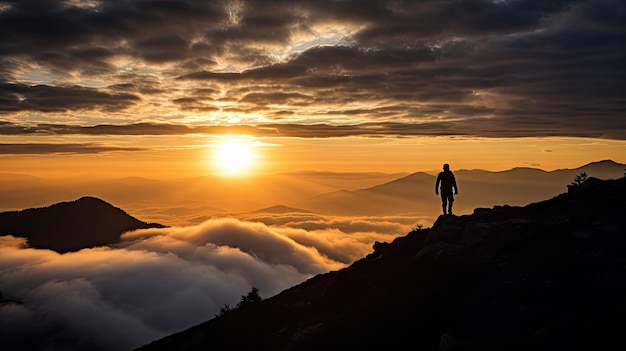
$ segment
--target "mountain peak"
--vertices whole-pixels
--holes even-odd
[[[598,161],[592,162],[591,161],[588,165],[600,164],[617,165],[618,165],[618,163],[610,159],[607,159]]]
[[[623,258],[626,247],[626,225],[621,214],[626,205],[626,178],[607,180],[590,178],[573,192],[524,206],[498,206],[475,209],[474,213],[461,216],[440,216],[431,228],[417,229],[388,243],[377,242],[372,253],[343,269],[316,276],[277,295],[226,314],[137,349],[142,351],[215,349],[224,350],[254,349],[259,350],[377,349],[470,350],[501,349],[528,350],[566,349],[570,350],[615,349],[622,344],[621,325],[614,322],[626,313],[623,298],[626,294],[626,262]]]
[[[277,205],[273,206],[267,207],[253,211],[251,212],[254,213],[275,213],[279,214],[290,213],[310,213],[312,212],[306,210],[295,208],[290,207],[282,205]]]
[[[122,210],[98,198],[90,196],[85,196],[76,200],[57,203],[47,207],[5,212],[0,213],[0,235],[10,235],[27,238],[30,246],[35,248],[50,249],[61,253],[119,242],[122,232],[143,228],[164,227],[159,224],[143,222],[131,216]]]

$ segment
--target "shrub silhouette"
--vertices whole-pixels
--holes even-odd
[[[242,295],[241,298],[240,302],[237,304],[237,308],[240,308],[255,302],[259,302],[263,300],[262,299],[259,294],[259,289],[255,287],[252,287],[250,293],[249,291],[247,295]]]
[[[577,185],[579,185],[583,183],[583,182],[587,180],[588,176],[586,173],[587,172],[582,172],[575,177],[574,182],[571,183]]]
[[[576,176],[571,184],[567,185],[568,191],[568,192],[572,192],[574,190],[588,179],[588,176],[586,172],[582,172]]]
[[[249,292],[245,295],[241,295],[240,300],[236,307],[232,308],[227,304],[220,308],[219,313],[215,317],[220,317],[224,315],[229,312],[233,311],[248,305],[252,303],[259,302],[263,300],[259,293],[259,289],[253,286]]]
[[[220,307],[219,313],[214,316],[216,317],[220,317],[233,310],[228,304],[224,304],[224,306],[222,307]]]

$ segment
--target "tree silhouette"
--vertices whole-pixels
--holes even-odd
[[[251,303],[263,301],[259,294],[259,289],[255,287],[252,287],[250,293],[249,291],[247,295],[242,295],[240,301],[237,305],[238,308],[240,308]]]
[[[587,180],[588,176],[586,173],[587,172],[582,172],[576,176],[571,184],[567,185],[568,191],[568,193],[574,191],[576,188]]]
[[[587,180],[588,176],[586,173],[587,172],[582,172],[575,177],[574,182],[572,182],[572,184],[577,186],[581,184]]]
[[[229,312],[233,310],[228,304],[224,304],[224,306],[222,307],[220,307],[219,313],[214,316],[218,317],[222,316]]]
[[[215,317],[221,317],[227,313],[243,307],[248,305],[252,303],[259,302],[263,300],[259,293],[259,289],[253,286],[249,292],[245,295],[241,295],[240,300],[236,307],[232,308],[227,304],[220,308],[219,313]]]

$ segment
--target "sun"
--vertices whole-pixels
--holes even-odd
[[[225,141],[217,145],[215,153],[216,165],[220,172],[225,175],[239,175],[247,172],[252,167],[255,156],[249,144],[243,141],[229,140],[231,141]]]

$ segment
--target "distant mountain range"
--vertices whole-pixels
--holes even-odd
[[[87,194],[121,207],[138,218],[169,225],[193,225],[213,217],[245,215],[261,209],[279,210],[284,213],[292,209],[296,212],[309,212],[332,216],[378,216],[401,215],[407,218],[429,218],[423,224],[430,225],[440,213],[440,200],[434,193],[435,172],[397,173],[393,174],[367,173],[301,172],[268,176],[252,177],[248,179],[231,179],[207,176],[186,179],[158,180],[134,177],[119,179],[94,179],[52,180],[0,172],[0,211],[40,207],[81,197]],[[460,190],[454,209],[457,214],[470,213],[474,208],[500,204],[523,205],[565,192],[567,185],[581,172],[600,179],[614,179],[623,176],[626,166],[610,160],[603,160],[572,169],[549,171],[532,168],[519,168],[498,172],[479,170],[455,170]]]
[[[472,214],[460,216],[440,216],[431,228],[419,228],[389,243],[375,242],[372,253],[344,269],[319,275],[267,299],[243,305],[196,326],[140,347],[136,351],[241,350],[303,351],[308,350],[592,350],[622,350],[623,344],[626,286],[626,221],[623,213],[626,206],[626,177],[611,180],[589,179],[573,191],[524,206],[497,206],[475,209]],[[367,190],[368,197],[378,194],[403,196],[395,190],[403,191],[403,183],[428,179],[426,174],[416,174],[379,188]],[[536,170],[519,169],[506,173],[507,177],[545,177],[549,176]],[[559,181],[580,171],[594,172],[608,164],[601,163],[564,174],[552,173]],[[470,179],[461,174],[467,184]]]
[[[143,222],[120,209],[96,197],[86,196],[74,201],[61,202],[48,206],[16,211],[0,212],[0,235],[11,235],[27,238],[31,247],[50,249],[60,252],[67,252],[95,246],[117,243],[124,231],[142,228],[163,227],[163,224]],[[531,168],[517,168],[500,172],[492,172],[481,170],[455,170],[460,190],[454,209],[457,214],[469,213],[477,207],[489,207],[495,205],[524,205],[563,193],[578,174],[585,172],[588,176],[603,179],[615,179],[624,176],[626,165],[609,160],[590,163],[575,169],[558,170],[549,172]],[[434,194],[435,175],[418,172],[364,189],[333,191],[295,201],[288,205],[275,205],[249,211],[244,214],[259,213],[277,214],[298,213],[313,213],[336,216],[381,216],[402,214],[437,217],[440,212],[439,198]],[[166,212],[173,218],[189,216],[191,210],[196,222],[203,221],[216,214],[229,215],[226,211],[205,205],[164,208],[157,203],[153,203],[152,215]],[[124,188],[119,182],[114,184],[117,193],[131,193],[136,187],[141,194],[158,193],[153,187],[161,188],[164,183],[132,178],[123,181],[129,189]],[[43,183],[31,189],[23,183],[33,181],[32,177],[23,178],[17,175],[3,174],[3,179],[15,183],[18,190],[21,186],[29,192],[43,192]],[[293,174],[321,184],[327,189],[330,180],[339,175],[316,172],[311,174]],[[242,189],[250,192],[250,196],[262,196],[280,188],[279,184],[270,185],[269,180],[265,179],[261,190],[255,190],[255,183]],[[207,187],[218,188],[217,184],[205,181],[200,185],[192,184],[190,189],[184,189],[183,194],[211,192]],[[339,177],[348,182],[363,182],[366,175],[348,174]],[[306,186],[301,178],[286,188],[296,190],[295,184]],[[370,174],[376,179],[386,179],[380,174]],[[287,178],[280,178],[281,182],[287,182]],[[236,217],[238,213],[230,213]]]
[[[8,235],[27,238],[29,247],[54,250],[61,253],[116,243],[120,240],[121,234],[127,231],[145,228],[160,228],[165,226],[160,224],[143,222],[129,215],[122,210],[102,200],[92,197],[83,197],[74,201],[57,203],[47,207],[5,212],[0,213],[0,235]]]
[[[603,179],[614,179],[622,177],[626,172],[626,165],[617,163],[611,160],[606,160],[587,164],[579,168],[548,171],[531,168],[515,168],[507,171],[495,172],[480,170],[464,170],[454,171],[459,187],[459,192],[454,207],[456,213],[469,213],[476,207],[499,205],[523,205],[538,201],[567,191],[567,185],[573,181],[576,175],[585,172],[588,176]],[[293,204],[294,207],[306,209],[316,213],[336,215],[387,215],[411,213],[435,217],[441,213],[440,203],[434,189],[436,176],[422,172],[417,172],[395,180],[368,188],[354,191],[341,190],[323,194]]]

